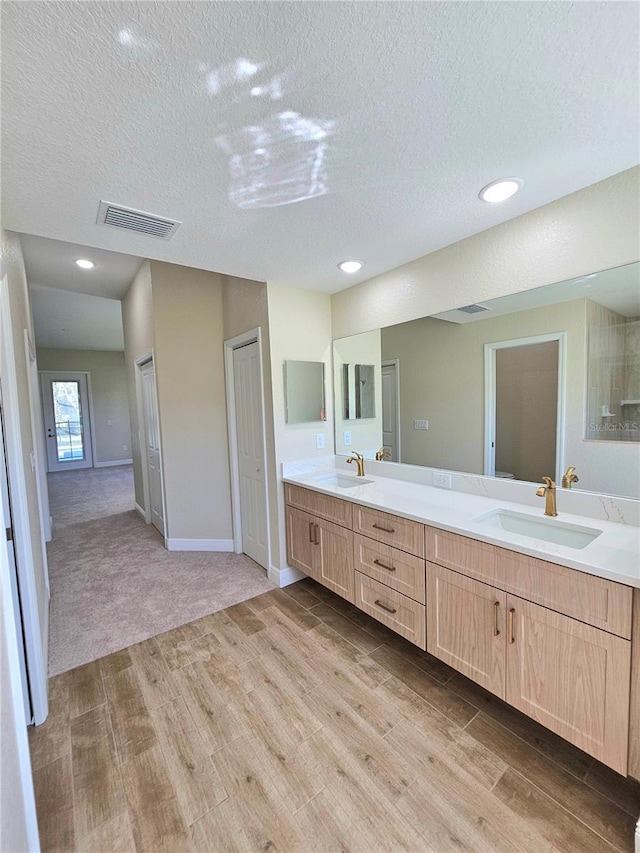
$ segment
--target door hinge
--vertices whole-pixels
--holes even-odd
[[[13,541],[13,528],[11,527],[7,527],[6,530],[6,540],[9,541]]]

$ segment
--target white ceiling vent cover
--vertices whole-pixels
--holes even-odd
[[[162,217],[146,212],[125,207],[101,200],[98,212],[97,223],[106,225],[168,240],[172,238],[183,222]]]

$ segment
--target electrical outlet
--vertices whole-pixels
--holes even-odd
[[[127,451],[128,449],[128,445],[123,445],[122,447],[123,451]]]
[[[437,487],[450,489],[452,484],[451,478],[451,474],[444,473],[440,472],[434,472],[433,477],[433,486]]]
[[[414,422],[414,430],[429,430],[429,421],[422,419],[415,419]]]
[[[106,424],[107,422],[107,426],[111,426],[112,425],[112,421],[111,419],[107,419]]]
[[[325,448],[325,437],[324,433],[317,433],[316,436],[316,449],[320,450]]]
[[[352,442],[352,435],[351,431],[344,431],[344,445],[347,446],[351,446]]]

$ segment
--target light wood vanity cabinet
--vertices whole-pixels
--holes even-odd
[[[640,694],[640,590],[637,594],[634,620],[633,588],[505,549],[286,483],[288,561],[404,637],[620,773],[640,777],[640,696],[631,689],[631,637],[634,632],[634,691]]]
[[[453,534],[427,527],[427,556],[453,566],[455,570],[427,561],[427,650],[532,718],[624,775],[627,771],[631,653],[630,632],[632,588]],[[527,599],[514,595],[511,590],[526,591]],[[494,581],[487,585],[477,577]],[[545,602],[546,607],[528,599]],[[568,611],[580,618],[565,615]]]
[[[288,506],[287,511],[287,544],[290,563],[344,598],[353,603],[355,582],[353,566],[353,535],[351,531],[306,512]]]

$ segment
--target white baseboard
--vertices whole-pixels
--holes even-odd
[[[135,501],[134,507],[136,511],[140,516],[145,523],[146,523],[146,513],[143,507],[142,507],[136,502]]]
[[[268,579],[277,586],[281,588],[296,582],[306,577],[306,575],[297,569],[288,566],[280,569],[270,565],[268,572]]]
[[[94,462],[94,467],[97,468],[107,467],[114,466],[129,465],[133,463],[133,459],[123,459],[121,460],[108,461],[100,462]]]
[[[168,551],[191,551],[214,552],[233,552],[234,548],[234,544],[233,539],[193,539],[165,538],[165,546]]]

